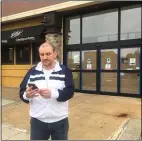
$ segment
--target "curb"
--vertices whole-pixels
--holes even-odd
[[[2,124],[2,126],[8,128],[18,131],[26,133],[28,133],[27,130],[20,128],[16,128],[12,125],[8,124]]]
[[[123,121],[121,125],[119,126],[118,130],[113,133],[107,140],[117,140],[120,135],[123,131],[124,129],[128,124],[130,120],[130,118],[127,118],[127,119]]]

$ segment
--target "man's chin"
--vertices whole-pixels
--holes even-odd
[[[50,63],[43,63],[43,65],[47,67],[50,66]]]

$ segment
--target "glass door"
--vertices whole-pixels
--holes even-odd
[[[100,76],[100,92],[112,92],[117,93],[117,77],[118,65],[117,61],[118,63],[118,49],[100,49],[100,72],[99,70]]]
[[[140,47],[138,46],[139,47],[135,47],[129,46],[131,47],[124,47],[120,49],[120,93],[124,93],[128,94],[126,93],[133,94],[140,94]]]
[[[97,84],[96,86],[97,80],[96,82],[97,76],[96,77],[97,67],[97,50],[85,50],[83,51],[82,52],[82,56],[81,54],[82,60],[82,74],[81,72],[82,76],[82,80],[81,83],[82,81],[81,89],[83,90],[96,91],[97,89]]]

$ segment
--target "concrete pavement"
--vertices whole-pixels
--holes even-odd
[[[139,119],[130,119],[128,123],[123,129],[121,133],[118,138],[118,140],[140,140],[141,134],[141,120]]]
[[[141,119],[128,119],[130,118],[126,119],[123,123],[118,129],[108,140],[141,140]]]
[[[3,124],[2,127],[2,140],[30,140],[30,136],[28,132],[27,134],[27,131],[23,129],[16,128],[11,125],[5,124]]]
[[[6,124],[2,124],[2,133],[1,131],[2,135],[2,140],[30,140],[30,136],[28,132],[24,129],[16,128],[12,125],[8,124],[4,123]],[[7,105],[11,106],[10,104],[16,103],[16,101],[12,100],[2,99],[2,106],[6,106],[4,105],[9,106]]]
[[[121,97],[106,96],[98,95],[92,95],[76,93],[73,99],[70,100],[69,109],[70,112],[69,119],[70,124],[69,137],[70,140],[105,140],[136,140],[140,139],[141,131],[141,101],[140,99]],[[2,98],[2,106],[2,140],[29,140],[29,135],[30,129],[29,122],[28,105],[20,101],[9,100]]]

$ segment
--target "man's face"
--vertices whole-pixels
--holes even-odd
[[[40,46],[39,51],[39,53],[41,61],[45,67],[49,67],[52,66],[55,60],[57,55],[56,51],[53,51],[53,48],[48,44],[42,44],[44,45]]]

